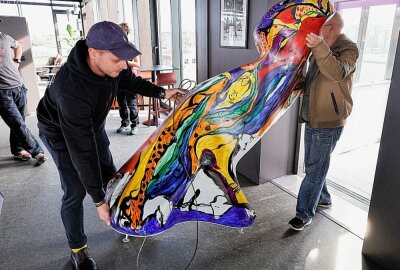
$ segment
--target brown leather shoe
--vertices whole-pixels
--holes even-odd
[[[71,262],[75,270],[97,270],[99,269],[97,265],[93,259],[89,254],[88,252],[88,248],[85,248],[76,253],[72,252],[71,253]]]

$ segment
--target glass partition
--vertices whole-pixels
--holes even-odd
[[[48,64],[49,58],[54,57],[59,53],[66,57],[68,56],[69,52],[81,35],[80,31],[81,27],[81,23],[78,17],[79,9],[77,9],[76,2],[64,1],[37,1],[27,0],[22,3],[18,2],[11,4],[0,3],[0,15],[13,16],[20,16],[25,17],[27,22],[32,46],[32,53],[35,66],[38,67]]]
[[[197,69],[196,56],[196,25],[195,20],[196,16],[195,11],[195,0],[181,0],[181,28],[182,34],[181,42],[182,72],[182,78],[189,79],[196,81],[196,73]]]
[[[365,38],[365,42],[361,67],[360,82],[378,82],[389,78],[385,78],[385,73],[388,57],[389,48],[391,39],[396,8],[396,4],[389,4],[391,5],[372,6],[369,8],[368,21]]]
[[[171,26],[171,6],[170,1],[162,0],[158,2],[158,23],[160,54],[160,63],[163,65],[173,66],[173,63],[172,33]]]
[[[384,4],[388,2],[384,0],[380,3],[369,1],[359,2],[360,6],[340,9],[345,24],[344,33],[358,44],[360,54],[357,73],[354,77],[355,83],[353,87],[352,96],[354,105],[352,113],[348,119],[341,137],[331,157],[331,165],[327,177],[330,185],[368,204],[372,190],[378,153],[391,77],[388,70],[393,68],[389,60],[394,57],[394,50],[390,49],[397,44],[399,25],[395,23],[400,20],[400,13],[395,10],[400,11],[400,4]]]
[[[362,202],[368,206],[372,190],[382,130],[393,65],[393,60],[397,44],[400,27],[400,5],[398,0],[384,0],[380,1],[368,0],[348,1],[339,2],[337,8],[344,20],[344,27],[343,32],[357,44],[359,49],[359,57],[352,91],[353,105],[353,110],[347,121],[342,135],[336,146],[335,150],[331,156],[330,168],[327,177],[329,186]],[[304,147],[303,138],[300,139],[299,171],[304,172]]]
[[[341,10],[340,12],[342,16],[344,21],[346,22],[344,26],[343,31],[352,41],[357,42],[358,42],[359,32],[360,28],[360,24],[362,8],[361,7],[357,7],[355,8],[350,8]]]

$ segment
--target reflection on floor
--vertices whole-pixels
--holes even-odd
[[[345,199],[337,193],[333,192],[332,188],[328,187],[332,197],[332,207],[328,209],[318,209],[318,213],[319,212],[327,217],[333,221],[339,224],[362,239],[364,239],[367,223],[368,211],[364,209],[359,207]],[[289,175],[291,176],[286,176],[272,180],[272,182],[295,197],[297,198],[298,192],[302,181],[302,177],[295,175]]]
[[[366,269],[361,253],[362,241],[359,237],[325,216],[318,213],[310,226],[300,233],[293,232],[286,223],[294,216],[296,199],[271,182],[256,186],[241,178],[240,183],[247,198],[257,214],[256,221],[251,227],[241,230],[211,224],[191,222],[180,224],[159,235],[147,238],[142,249],[143,238],[132,238],[128,244],[121,241],[123,237],[100,222],[95,207],[88,196],[85,200],[85,226],[91,252],[102,269],[185,269],[194,253],[195,255],[189,269],[349,269],[353,270]],[[48,160],[43,166],[33,167],[34,161],[21,162],[15,161],[10,156],[8,142],[8,130],[3,124],[0,133],[0,191],[4,197],[3,211],[0,217],[0,269],[71,269],[69,262],[69,253],[60,216],[60,202],[62,194],[56,168],[52,160]],[[113,111],[108,118],[106,127],[111,143],[111,149],[117,167],[122,165],[156,128],[140,125],[139,134],[134,136],[122,135],[115,132],[120,123],[117,111]],[[37,137],[36,116],[29,116],[26,123]],[[140,120],[147,119],[144,112]],[[339,204],[335,199],[334,204]]]
[[[369,200],[370,200],[376,167],[379,148],[380,143],[377,142],[372,144],[365,146],[346,152],[336,155],[332,155],[331,162],[332,166],[327,177],[332,181],[352,191]]]

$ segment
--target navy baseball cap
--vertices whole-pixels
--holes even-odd
[[[133,59],[137,56],[141,54],[139,50],[135,46],[135,45],[128,41],[128,39],[123,30],[120,26],[112,22],[107,21],[103,21],[93,25],[90,29],[87,35],[86,40],[86,44],[89,48],[93,48],[101,50],[107,50],[113,53],[114,55],[123,60],[129,61]]]

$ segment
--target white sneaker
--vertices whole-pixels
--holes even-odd
[[[136,135],[138,132],[138,127],[133,127],[130,132],[130,135]]]
[[[47,159],[47,158],[44,153],[41,153],[37,154],[34,158],[36,159],[36,163],[35,166],[39,166],[43,164]]]
[[[124,131],[128,131],[129,129],[129,127],[127,126],[122,126],[118,128],[116,132],[119,133],[123,132]]]

